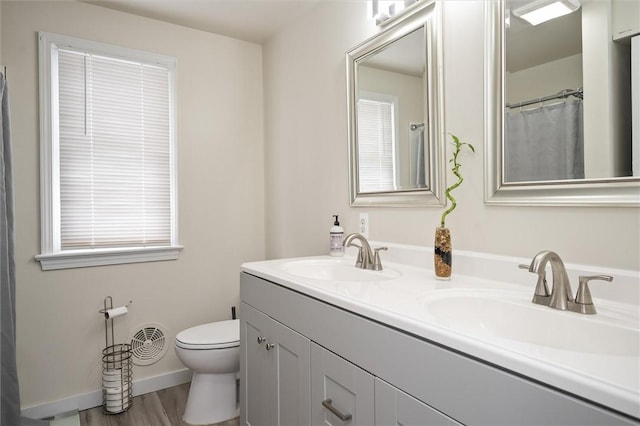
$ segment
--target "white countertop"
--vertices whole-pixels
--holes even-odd
[[[386,271],[399,271],[402,277],[387,281],[336,282],[306,278],[287,273],[282,266],[296,259],[285,259],[245,263],[241,266],[244,271],[347,310],[457,350],[640,419],[640,356],[613,355],[604,353],[588,353],[543,346],[512,339],[503,339],[481,333],[450,328],[434,317],[425,306],[426,299],[453,289],[471,294],[475,291],[495,289],[519,300],[531,300],[537,278],[526,271],[518,271],[517,263],[529,263],[530,260],[466,252],[454,252],[454,273],[450,281],[436,281],[432,269],[419,266],[431,250],[385,243],[390,248],[388,260],[382,259]],[[602,321],[621,312],[628,328],[639,329],[640,308],[637,302],[640,283],[640,273],[635,271],[605,270],[577,265],[566,265],[575,291],[577,280],[571,276],[578,274],[589,275],[597,271],[613,275],[619,290],[593,290],[597,284],[591,286],[598,315],[581,315],[581,321]],[[338,259],[346,264],[354,264],[354,258],[350,256],[339,258],[320,256],[297,259]],[[548,309],[550,315],[580,315],[575,313],[558,311],[542,306],[535,305],[535,309]],[[403,263],[396,262],[402,256]],[[431,262],[432,254],[427,259]]]

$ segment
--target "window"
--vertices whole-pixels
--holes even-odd
[[[36,257],[44,270],[122,263],[177,259],[181,248],[177,243],[176,154],[175,126],[174,58],[45,33],[40,34],[41,181],[42,253]]]
[[[358,103],[358,160],[359,192],[378,192],[396,190],[396,165],[395,157],[397,112],[395,96],[364,92],[360,92]]]

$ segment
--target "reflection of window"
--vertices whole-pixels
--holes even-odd
[[[396,190],[395,155],[396,132],[395,128],[396,122],[395,114],[397,100],[394,96],[360,92],[358,103],[358,140],[359,192],[373,192]]]

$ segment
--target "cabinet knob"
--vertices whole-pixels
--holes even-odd
[[[267,343],[265,346],[266,350],[268,351],[274,348],[275,345],[272,343]]]
[[[262,336],[258,336],[257,338],[257,342],[260,344],[264,342],[266,339],[266,338]]]
[[[322,400],[322,405],[341,420],[341,421],[345,422],[350,420],[352,419],[352,415],[348,413],[346,414],[341,413],[339,410],[332,405],[332,401],[330,398],[323,401]]]

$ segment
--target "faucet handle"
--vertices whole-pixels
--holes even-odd
[[[386,251],[389,249],[386,247],[382,247],[378,248],[375,248],[374,251],[375,255],[374,256],[374,260],[372,269],[378,271],[383,270],[383,268],[381,262],[379,251],[382,250]]]
[[[354,243],[351,243],[350,245],[358,248],[358,252],[357,259],[355,265],[356,267],[361,268],[362,268],[363,260],[363,255],[362,246]]]
[[[591,294],[589,289],[588,282],[592,280],[602,280],[610,282],[613,280],[613,277],[608,275],[597,275],[593,276],[579,276],[579,285],[576,296],[575,301],[576,304],[581,305],[580,309],[582,313],[592,314],[596,313]]]
[[[547,284],[546,277],[546,273],[547,272],[543,271],[538,274],[538,279],[534,293],[532,302],[538,304],[544,305],[548,305],[548,301],[550,294]],[[525,269],[531,271],[530,265],[520,264],[517,266],[521,269]]]

